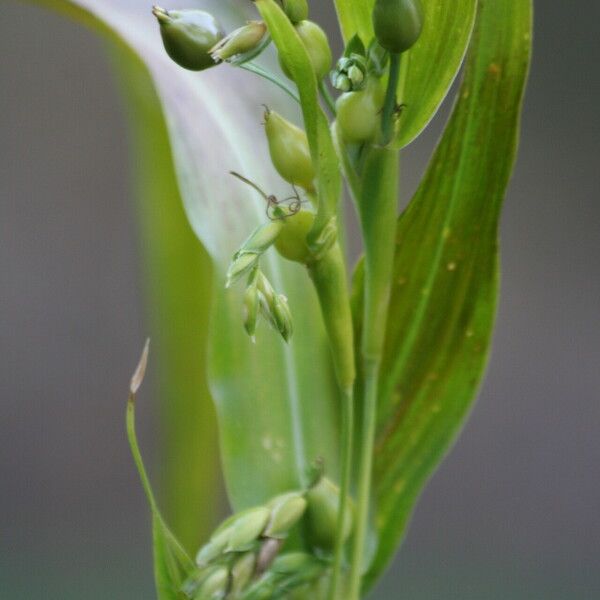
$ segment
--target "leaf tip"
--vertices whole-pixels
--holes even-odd
[[[140,358],[137,366],[134,372],[130,382],[130,393],[133,397],[137,393],[144,379],[145,374],[147,366],[149,352],[150,340],[151,339],[147,338]]]

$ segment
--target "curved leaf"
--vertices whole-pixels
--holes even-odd
[[[529,63],[531,34],[531,5],[529,0],[499,0],[481,3],[479,21],[458,103],[415,198],[398,223],[397,249],[384,364],[382,369],[378,440],[374,459],[380,545],[368,579],[371,583],[395,551],[420,491],[458,432],[471,405],[487,361],[497,299],[497,232],[500,209],[515,159],[521,103]]]
[[[216,289],[212,318],[210,384],[219,419],[227,487],[234,507],[243,508],[303,483],[305,467],[319,455],[325,459],[329,472],[337,472],[337,441],[338,435],[337,400],[331,364],[316,299],[303,268],[286,263],[271,251],[263,265],[273,284],[288,296],[297,332],[289,346],[285,346],[266,329],[259,331],[256,346],[243,334],[240,291],[223,291],[223,274],[232,253],[258,223],[265,219],[263,200],[227,174],[232,169],[251,177],[271,192],[279,192],[285,189],[271,167],[260,123],[261,103],[266,102],[289,114],[290,102],[282,91],[226,65],[199,74],[183,70],[169,60],[162,47],[157,25],[145,0],[48,0],[44,3],[71,16],[102,32],[114,43],[125,45],[142,59],[152,78],[166,121],[179,188],[190,224],[215,263]],[[207,0],[200,5],[218,16],[228,30],[244,21],[233,1]]]
[[[422,34],[416,45],[407,54],[407,70],[405,87],[400,100],[406,105],[402,112],[399,146],[406,146],[418,136],[433,118],[447,94],[460,68],[468,46],[476,14],[477,0],[425,0],[423,4],[425,12],[425,19]]]
[[[111,49],[112,65],[117,73],[126,100],[133,149],[137,204],[146,296],[158,374],[161,424],[161,448],[167,468],[161,469],[160,488],[165,513],[175,533],[189,551],[194,551],[213,527],[218,511],[218,454],[216,420],[207,381],[206,366],[206,348],[209,314],[206,293],[207,283],[212,277],[212,265],[192,231],[185,215],[177,187],[167,133],[156,94],[147,72],[139,58],[126,48],[120,46]],[[193,271],[197,277],[188,276]]]

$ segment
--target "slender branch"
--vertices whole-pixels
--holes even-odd
[[[401,54],[391,54],[390,58],[389,77],[382,117],[382,145],[385,146],[389,144],[392,139],[394,131],[394,116],[397,104],[397,92],[400,75]]]
[[[339,596],[340,584],[344,555],[345,535],[346,523],[348,519],[350,486],[351,482],[353,447],[354,413],[354,400],[352,386],[344,391],[342,403],[341,468],[340,497],[338,510],[336,543],[335,547],[333,569],[329,596],[330,600],[337,600]]]
[[[275,75],[269,71],[252,62],[246,62],[237,66],[237,67],[255,74],[269,81],[274,84],[285,92],[299,104],[300,100],[298,96],[288,85]]]
[[[322,78],[319,82],[318,86],[321,97],[326,105],[333,116],[336,116],[337,111],[336,110],[335,100],[333,98],[323,79]]]

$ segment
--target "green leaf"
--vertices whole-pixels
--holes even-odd
[[[406,146],[419,135],[435,115],[452,84],[461,66],[470,38],[476,12],[477,0],[428,0],[423,2],[425,17],[423,30],[419,42],[406,54],[402,68],[406,71],[402,75],[400,85],[400,101],[405,104],[401,118],[401,132],[397,143],[398,147]],[[347,42],[357,31],[367,46],[373,36],[371,16],[375,0],[335,0],[344,38]]]
[[[468,46],[474,23],[477,5],[477,0],[428,0],[423,3],[425,14],[423,30],[417,43],[407,54],[403,66],[406,70],[404,88],[400,95],[400,101],[406,105],[402,112],[400,135],[398,142],[399,147],[407,145],[417,137],[433,118],[447,94],[459,70]]]
[[[284,92],[250,74],[225,65],[199,73],[184,71],[169,60],[164,51],[156,23],[145,0],[131,0],[126,3],[115,0],[51,0],[48,6],[66,13],[106,35],[109,40],[139,56],[151,76],[167,128],[178,185],[190,225],[212,259],[216,283],[211,314],[210,359],[210,389],[217,408],[226,485],[235,509],[260,503],[278,493],[304,484],[306,466],[319,456],[324,458],[328,474],[337,475],[338,401],[329,353],[317,301],[304,269],[283,260],[270,250],[262,266],[277,290],[286,294],[295,320],[295,335],[287,347],[267,327],[258,331],[256,346],[245,336],[242,324],[242,290],[223,290],[225,270],[232,254],[257,224],[265,221],[264,200],[227,174],[232,169],[254,179],[269,192],[283,193],[287,191],[271,167],[261,124],[261,104],[265,102],[290,115],[295,108]],[[240,25],[248,15],[240,14],[234,1],[207,0],[201,5],[219,18],[228,31]],[[202,273],[190,272],[188,278],[201,277]]]
[[[358,34],[366,47],[373,36],[373,28],[371,16],[375,0],[335,0],[335,4],[342,33],[345,41],[347,42],[356,34]]]
[[[272,0],[256,0],[256,6],[267,25],[272,38],[278,50],[280,58],[287,67],[298,88],[307,136],[314,165],[317,173],[318,203],[317,215],[313,229],[309,234],[309,240],[317,241],[324,229],[335,216],[341,192],[341,180],[340,169],[327,118],[320,106],[317,79],[308,53],[301,39],[296,32],[292,24],[281,8]]]
[[[195,566],[193,562],[166,524],[158,507],[142,458],[137,439],[135,427],[135,406],[136,394],[143,380],[148,356],[148,343],[146,343],[141,359],[132,380],[126,415],[126,428],[131,450],[152,514],[152,522],[154,557],[154,569],[158,600],[181,600],[182,596],[180,589],[187,576],[194,570]]]
[[[160,405],[161,449],[165,466],[160,472],[160,495],[166,515],[175,533],[190,552],[195,551],[214,525],[218,511],[219,499],[218,481],[219,473],[216,418],[208,387],[206,368],[206,350],[209,315],[209,298],[206,292],[212,276],[211,263],[192,231],[185,215],[178,189],[166,129],[158,100],[148,73],[140,59],[122,45],[110,49],[111,62],[125,97],[134,163],[137,205],[145,288],[158,376]]]
[[[529,0],[498,0],[482,3],[465,76],[451,120],[418,191],[398,225],[396,257],[384,363],[382,368],[379,425],[375,457],[375,478],[378,503],[377,526],[381,543],[367,580],[371,584],[395,552],[420,491],[458,433],[471,406],[487,361],[496,307],[498,287],[497,231],[501,206],[515,159],[522,97],[529,64],[531,37],[531,6]]]

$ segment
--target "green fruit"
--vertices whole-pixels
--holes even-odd
[[[282,0],[283,7],[284,11],[292,23],[297,23],[308,18],[309,11],[308,4],[307,0]]]
[[[307,264],[313,257],[306,240],[308,234],[314,223],[315,215],[308,211],[302,210],[284,220],[284,226],[280,235],[275,242],[275,247],[281,256],[291,261]]]
[[[307,507],[306,518],[308,538],[312,545],[323,550],[331,550],[335,547],[338,511],[340,496],[340,488],[324,476],[320,481],[307,492],[306,497],[308,503]],[[343,531],[343,540],[347,540],[352,530],[353,523],[352,510],[347,510]]]
[[[294,185],[298,185],[308,191],[314,191],[313,181],[316,176],[311,157],[307,137],[305,132],[275,112],[267,109],[264,116],[265,122],[265,130],[267,137],[271,159],[274,166],[281,177],[288,182]]]
[[[209,13],[199,10],[190,10],[168,11],[155,5],[153,12],[159,23],[161,35],[165,49],[170,58],[179,65],[189,70],[199,71],[214,66],[215,62],[209,53],[210,49],[224,37],[224,33],[218,21]]]
[[[423,9],[420,0],[376,0],[373,12],[373,23],[375,36],[380,45],[391,53],[399,54],[411,48],[419,38],[422,30],[424,17]]]
[[[295,29],[302,41],[307,51],[318,80],[323,79],[331,70],[333,58],[327,35],[320,26],[313,22],[308,20],[303,20],[295,25]],[[284,63],[280,59],[280,65],[284,73],[288,78],[293,79],[290,72]]]
[[[357,144],[374,142],[381,129],[381,114],[385,96],[385,88],[382,81],[375,77],[370,77],[364,90],[344,93],[338,99],[336,104],[337,114],[337,127],[342,139],[346,143],[352,143]]]

